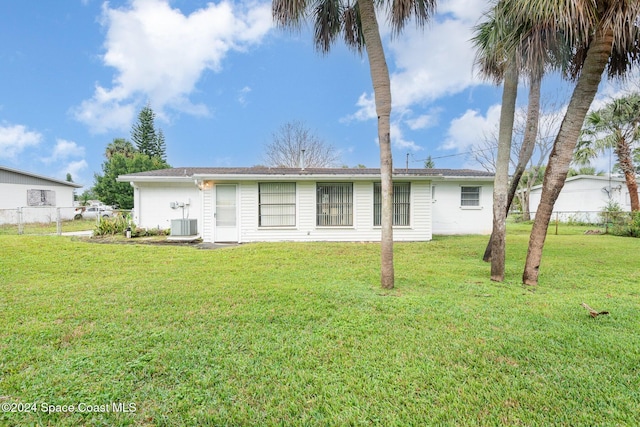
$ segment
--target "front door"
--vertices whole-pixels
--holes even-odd
[[[238,187],[234,184],[219,184],[215,186],[215,199],[216,201],[214,217],[215,226],[214,235],[214,241],[219,242],[237,242],[238,240],[236,189]]]

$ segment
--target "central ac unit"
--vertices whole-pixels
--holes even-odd
[[[197,235],[197,219],[176,219],[171,221],[171,236],[192,236]]]

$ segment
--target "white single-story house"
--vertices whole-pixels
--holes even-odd
[[[599,222],[599,213],[603,211],[609,202],[616,202],[624,211],[631,212],[631,203],[628,189],[624,178],[611,176],[579,175],[567,178],[564,186],[559,195],[554,207],[554,212],[561,221],[573,220],[591,222]],[[542,190],[542,185],[532,187],[530,194],[530,205],[533,216],[540,202]]]
[[[74,190],[83,186],[78,184],[51,178],[32,173],[6,167],[0,165],[0,224],[6,223],[31,222],[46,222],[55,221],[59,213],[61,219],[73,219],[75,211],[74,204]]]
[[[131,183],[134,188],[134,223],[143,228],[181,228],[179,234],[200,236],[205,242],[305,241],[380,241],[380,169],[358,168],[325,168],[319,169],[250,167],[246,168],[175,168],[143,172],[119,176],[118,181]],[[435,234],[486,234],[491,233],[493,177],[490,173],[468,170],[438,169],[395,169],[394,174],[394,239],[398,241],[428,241]]]

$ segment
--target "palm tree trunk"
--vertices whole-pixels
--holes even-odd
[[[613,30],[605,30],[601,25],[596,32],[587,52],[584,65],[568,106],[553,147],[545,173],[542,190],[541,199],[536,214],[529,242],[528,251],[523,274],[523,283],[527,285],[537,285],[543,247],[554,205],[564,185],[575,147],[579,138],[585,117],[596,94],[601,78],[610,56],[613,44]]]
[[[518,72],[515,60],[511,62],[506,71],[504,79],[497,157],[493,196],[493,226],[491,246],[491,280],[500,282],[504,280],[504,276],[506,252],[505,248],[506,242],[506,222],[509,164],[510,159],[518,81]]]
[[[527,113],[527,118],[523,142],[520,150],[516,167],[510,183],[507,198],[506,215],[507,215],[515,197],[520,181],[528,163],[530,160],[534,150],[537,137],[539,119],[540,101],[541,75],[532,76],[529,93]],[[491,262],[492,247],[494,235],[492,232],[483,257],[484,262]]]
[[[620,169],[624,172],[627,188],[629,193],[632,211],[640,211],[640,206],[638,192],[638,187],[636,177],[636,172],[634,167],[631,149],[630,145],[626,141],[625,139],[619,139],[615,150],[619,161]]]
[[[389,73],[380,36],[373,0],[359,0],[358,3],[360,11],[362,27],[373,85],[378,122],[378,133],[380,149],[382,210],[381,215],[381,286],[386,289],[394,288],[393,237],[392,221],[393,217],[393,195],[392,172],[393,167],[390,137],[391,91]]]

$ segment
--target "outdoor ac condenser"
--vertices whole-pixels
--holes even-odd
[[[197,235],[197,219],[176,219],[171,221],[171,236],[190,236]]]

